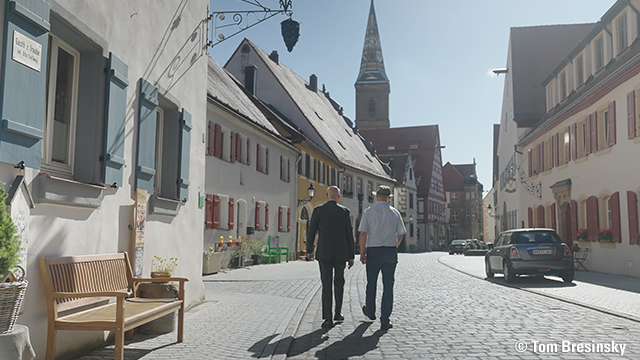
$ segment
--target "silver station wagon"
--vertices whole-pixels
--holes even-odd
[[[485,256],[485,269],[487,278],[493,278],[495,273],[502,273],[507,283],[513,282],[518,275],[553,275],[560,276],[565,283],[571,283],[574,278],[574,266],[572,254],[569,248],[553,229],[539,228],[529,228],[527,229],[515,229],[502,232],[497,239],[494,246]]]

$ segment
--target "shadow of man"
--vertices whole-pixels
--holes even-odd
[[[303,354],[325,342],[329,339],[326,333],[330,330],[326,329],[319,329],[297,338],[289,336],[274,343],[270,343],[277,335],[276,333],[257,342],[248,349],[248,351],[253,352],[252,357],[257,358],[266,357],[274,355],[286,355],[290,357]]]
[[[380,329],[376,331],[371,335],[364,337],[362,336],[371,325],[371,322],[363,322],[350,334],[343,339],[334,343],[323,349],[316,352],[315,357],[319,359],[349,359],[347,358],[362,356],[373,350],[377,349],[379,341],[382,335],[388,331]]]

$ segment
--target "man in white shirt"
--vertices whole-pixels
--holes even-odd
[[[366,209],[362,217],[359,228],[360,234],[360,261],[366,265],[367,280],[366,293],[366,302],[362,309],[365,316],[372,320],[376,319],[375,314],[376,286],[379,272],[382,272],[383,290],[381,305],[381,329],[387,330],[393,327],[389,318],[391,314],[393,305],[393,295],[394,275],[397,263],[397,247],[401,242],[406,231],[401,215],[396,209],[389,205],[391,190],[388,186],[380,186],[376,193],[377,203]]]

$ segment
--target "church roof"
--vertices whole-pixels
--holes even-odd
[[[373,0],[371,0],[371,3],[364,43],[360,69],[356,84],[389,83],[385,70],[380,39]]]

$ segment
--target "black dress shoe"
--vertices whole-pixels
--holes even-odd
[[[382,324],[381,326],[381,330],[388,330],[392,328],[393,328],[393,324],[389,323],[387,324]]]
[[[367,313],[366,306],[363,306],[362,309],[364,315],[371,320],[376,320],[376,319],[375,315],[370,315]]]
[[[334,320],[333,318],[334,322],[341,323],[344,321],[344,316],[341,314],[337,314],[339,315],[335,315]]]
[[[322,323],[321,327],[324,328],[330,328],[334,326],[333,322],[330,320],[326,320]]]

